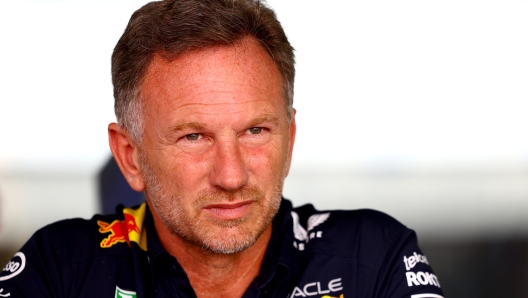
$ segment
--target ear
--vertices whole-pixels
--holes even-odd
[[[129,134],[125,131],[116,123],[112,123],[108,126],[109,142],[112,153],[122,173],[132,189],[139,192],[143,191],[145,187],[142,175],[139,157],[139,150],[136,143],[132,139]]]
[[[288,175],[291,163],[293,150],[296,134],[296,123],[295,119],[296,111],[297,110],[293,109],[292,118],[290,123],[289,132],[289,142],[287,166],[286,172],[286,176]]]

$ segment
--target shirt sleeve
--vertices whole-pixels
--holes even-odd
[[[381,278],[379,279],[383,282],[381,297],[392,298],[444,298],[438,277],[434,273],[426,256],[418,246],[416,235],[413,231],[406,229],[401,238],[396,243],[393,248],[388,251],[384,264],[388,264],[387,267],[380,270]]]

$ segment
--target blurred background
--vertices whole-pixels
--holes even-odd
[[[511,0],[479,1],[426,0],[367,1],[268,0],[269,5],[275,9],[296,52],[297,70],[294,105],[297,110],[298,131],[292,169],[283,194],[297,206],[310,202],[320,209],[346,209],[371,208],[386,212],[417,231],[421,246],[431,262],[447,297],[528,297],[528,161],[528,54],[528,2]],[[1,0],[0,6],[0,220],[0,268],[39,227],[61,219],[75,217],[89,218],[96,212],[111,212],[101,204],[101,194],[112,194],[112,186],[121,183],[109,161],[111,156],[107,143],[107,125],[115,120],[110,73],[110,55],[132,12],[148,1],[116,0],[67,1],[63,0]],[[142,198],[131,193],[135,201]]]

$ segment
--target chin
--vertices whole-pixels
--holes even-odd
[[[251,217],[247,217],[241,219],[229,221],[210,221],[204,225],[202,221],[197,221],[186,229],[174,229],[173,231],[187,242],[195,245],[206,251],[218,254],[232,254],[240,252],[247,249],[255,244],[259,238],[269,226],[273,217],[260,218],[255,222],[251,223]]]
[[[254,245],[261,233],[257,236],[244,233],[230,231],[226,233],[220,233],[201,242],[201,249],[214,253],[219,254],[232,254],[240,252],[245,250]]]

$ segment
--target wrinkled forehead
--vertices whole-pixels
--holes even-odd
[[[197,95],[202,93],[211,91],[240,92],[250,95],[258,96],[258,93],[276,94],[283,98],[282,87],[282,77],[277,67],[269,55],[254,38],[247,37],[231,45],[215,47],[188,52],[169,61],[159,54],[154,56],[145,74],[141,89],[142,97],[148,101],[169,96],[173,99],[181,98],[193,94]]]
[[[282,80],[280,72],[269,55],[255,39],[249,38],[232,45],[211,48],[190,52],[174,59],[170,60],[165,59],[160,55],[155,56],[147,71],[142,85],[141,96],[146,125],[160,128],[176,124],[182,121],[198,121],[206,125],[216,123],[215,118],[207,118],[207,115],[233,115],[228,121],[237,122],[244,122],[246,118],[263,116],[259,114],[274,114],[283,121],[288,121],[288,112],[285,104]]]

